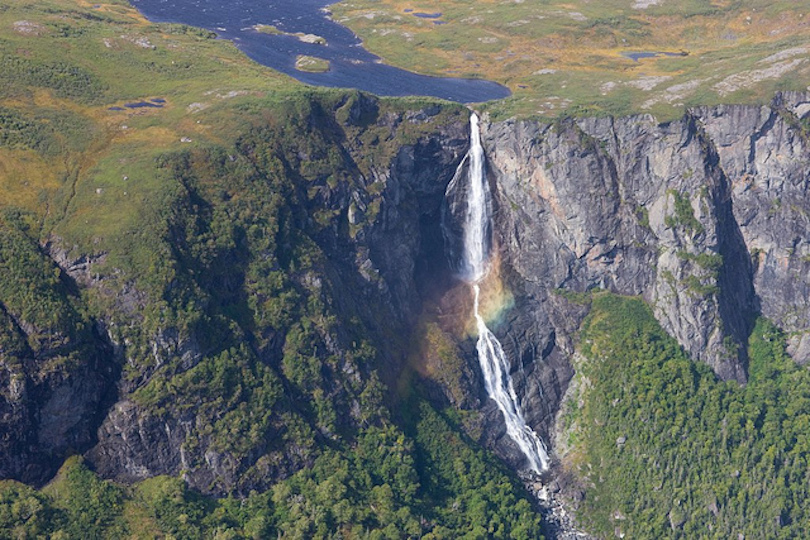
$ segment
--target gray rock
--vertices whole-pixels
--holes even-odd
[[[652,305],[656,318],[693,358],[709,364],[720,377],[744,383],[747,377],[746,345],[756,317],[761,313],[790,334],[789,352],[800,364],[810,360],[810,201],[806,195],[810,178],[810,147],[799,118],[810,114],[810,94],[787,93],[778,95],[770,107],[726,106],[694,109],[678,121],[659,125],[651,116],[566,120],[550,125],[534,121],[483,122],[489,177],[495,200],[494,248],[504,267],[501,271],[516,301],[495,331],[513,361],[512,374],[530,425],[544,437],[553,431],[553,415],[572,375],[569,359],[573,349],[573,335],[586,310],[561,298],[559,290],[575,292],[602,289],[625,295],[640,295]],[[500,430],[490,429],[489,440],[507,460],[514,455]],[[499,421],[495,410],[486,415],[492,426]]]

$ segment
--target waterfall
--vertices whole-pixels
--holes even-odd
[[[466,208],[463,213],[463,244],[461,263],[465,279],[471,283],[474,295],[474,314],[478,335],[476,349],[488,396],[495,401],[504,418],[508,435],[517,445],[526,458],[531,469],[539,474],[548,468],[549,459],[545,445],[536,433],[527,425],[522,413],[509,371],[510,365],[501,345],[486,323],[479,311],[480,285],[488,270],[488,259],[491,206],[489,189],[485,173],[485,157],[480,137],[479,118],[474,112],[470,117],[471,137],[470,148],[448,189],[465,189]],[[466,165],[466,174],[462,171]]]
[[[471,135],[470,148],[467,155],[468,166],[467,175],[467,204],[463,229],[464,233],[463,254],[463,260],[467,267],[469,280],[474,283],[478,283],[484,276],[486,272],[488,241],[490,205],[488,185],[485,175],[484,164],[484,152],[480,138],[479,118],[474,112],[470,117]]]
[[[478,335],[476,348],[488,395],[496,402],[504,417],[508,435],[518,446],[527,459],[532,470],[539,473],[547,469],[549,460],[546,448],[541,439],[525,422],[509,372],[509,363],[500,343],[488,328],[479,311],[480,285],[474,282],[474,315],[476,320]]]

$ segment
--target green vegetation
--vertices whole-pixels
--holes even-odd
[[[320,36],[313,34],[309,34],[301,32],[291,33],[283,31],[273,25],[261,24],[253,25],[253,29],[258,32],[270,35],[283,35],[295,37],[301,41],[306,43],[310,43],[320,45],[327,45],[326,39]]]
[[[434,108],[419,121],[401,121],[409,111],[435,104],[423,99],[373,101],[355,92],[308,89],[252,63],[208,33],[180,25],[150,24],[121,2],[94,4],[64,0],[26,0],[0,8],[1,83],[0,116],[0,352],[7,374],[27,392],[45,394],[91,371],[102,354],[121,374],[118,398],[127,402],[145,430],[162,435],[166,426],[191,425],[177,430],[183,458],[176,477],[158,476],[125,487],[100,478],[78,457],[68,459],[54,480],[39,491],[12,481],[0,482],[0,538],[213,538],[313,537],[539,538],[539,520],[521,487],[498,462],[460,435],[461,429],[418,396],[418,380],[410,381],[407,419],[391,415],[397,392],[387,389],[380,372],[397,369],[379,348],[404,354],[410,345],[392,329],[375,331],[368,321],[391,318],[384,306],[362,304],[363,282],[344,261],[356,237],[378,218],[385,187],[374,180],[405,144],[417,145],[439,125],[467,119],[463,107]],[[4,382],[2,403],[37,413],[39,404]],[[350,226],[340,200],[349,195],[363,201]],[[31,419],[20,414],[8,426],[23,433]],[[157,98],[161,107],[127,108],[126,104]],[[66,268],[79,261],[70,276],[53,262],[56,257]],[[221,464],[214,473],[208,461],[213,455]]]
[[[689,274],[683,279],[683,283],[686,287],[694,296],[703,298],[718,294],[720,289],[716,282],[716,277],[713,273],[707,276],[699,277],[693,274]],[[709,283],[704,283],[705,279],[710,279]]]
[[[8,380],[45,393],[81,377],[102,350],[121,372],[119,399],[126,400],[140,429],[175,430],[185,457],[172,473],[125,486],[101,479],[78,457],[68,459],[55,479],[40,491],[12,481],[0,481],[0,538],[262,538],[282,536],[324,538],[539,538],[539,518],[521,487],[503,466],[462,435],[460,412],[438,409],[424,397],[416,371],[442,384],[461,402],[464,364],[449,335],[428,320],[418,332],[430,350],[403,375],[396,370],[415,346],[401,333],[376,323],[392,318],[386,307],[362,298],[375,276],[357,274],[365,236],[381,214],[386,186],[376,180],[405,144],[417,146],[439,126],[466,119],[467,110],[419,99],[373,101],[355,92],[312,90],[252,63],[210,33],[182,25],[150,24],[122,1],[94,4],[77,0],[24,0],[0,5],[0,346]],[[630,536],[800,536],[806,522],[810,376],[785,356],[783,335],[760,319],[750,342],[750,382],[746,388],[717,381],[707,367],[691,363],[639,300],[560,293],[570,301],[593,306],[585,323],[578,406],[565,412],[573,450],[565,464],[590,486],[580,514],[595,531],[610,536],[617,527]],[[415,64],[430,54],[434,72],[493,77],[515,88],[515,98],[486,106],[493,115],[670,111],[681,103],[716,102],[723,77],[763,69],[762,60],[792,40],[792,21],[778,39],[768,37],[776,19],[791,21],[792,9],[783,2],[757,3],[757,34],[710,45],[696,30],[725,21],[738,33],[748,27],[737,4],[682,3],[687,12],[675,13],[667,2],[641,13],[620,1],[572,4],[579,10],[548,2],[504,5],[448,2],[442,26],[388,12],[390,4],[375,4],[378,15],[361,32],[374,49],[385,44],[382,33],[371,36],[372,25],[417,26]],[[617,54],[627,48],[671,49],[657,28],[669,20],[667,34],[696,44],[690,55],[631,63]],[[799,63],[790,78],[724,94],[734,100],[758,100],[775,88],[806,84],[806,64]],[[676,192],[669,224],[699,235],[702,230],[687,196]],[[712,76],[673,101],[657,85],[688,84],[708,62],[716,62]],[[677,253],[714,279],[723,262],[717,255]],[[129,109],[125,104],[157,98],[161,106]],[[696,295],[717,292],[694,277]],[[385,57],[408,67],[395,48]],[[24,403],[7,391],[3,403]]]
[[[443,524],[434,531],[432,538],[540,538],[540,520],[514,481],[510,480],[501,464],[480,450],[473,450],[452,426],[450,422],[434,411],[424,402],[410,403],[405,410],[418,411],[415,437],[421,483],[430,495],[429,507],[434,509],[437,521]]]
[[[80,66],[59,60],[55,61],[38,61],[25,57],[21,57],[18,53],[8,50],[6,43],[0,43],[0,64],[2,68],[0,80],[9,95],[18,96],[25,93],[26,89],[32,87],[46,88],[52,91],[55,97],[72,99],[82,103],[96,103],[100,100],[105,90],[105,85],[96,75]],[[77,36],[69,35],[58,36],[67,39]]]
[[[301,55],[297,57],[295,65],[299,71],[303,71],[317,73],[325,72],[329,70],[330,64],[328,60],[310,56]]]
[[[0,219],[0,314],[12,316],[16,324],[26,328],[24,345],[12,347],[20,355],[33,353],[49,356],[51,361],[40,367],[46,372],[60,364],[70,365],[85,361],[88,351],[77,342],[90,340],[90,326],[88,318],[76,296],[70,291],[59,268],[47,257],[41,253],[39,247],[27,233],[32,215],[6,210]],[[19,338],[13,330],[5,334],[17,344]]]
[[[713,253],[705,253],[694,254],[683,250],[681,250],[675,253],[681,259],[694,262],[703,269],[715,273],[719,271],[723,264],[723,259],[722,255]]]
[[[759,319],[749,341],[750,379],[746,387],[719,381],[707,366],[690,361],[675,341],[662,330],[642,300],[602,294],[596,295],[582,331],[582,351],[587,358],[577,376],[587,378],[588,384],[580,386],[583,406],[578,412],[576,444],[565,464],[589,485],[579,515],[593,531],[609,537],[616,529],[632,538],[736,538],[739,533],[747,537],[794,538],[804,536],[810,512],[808,496],[810,447],[806,435],[810,429],[810,374],[786,355],[784,337],[768,320]]]
[[[127,530],[122,518],[124,491],[119,487],[99,479],[85,467],[80,458],[71,458],[66,462],[55,480],[40,492],[13,481],[0,481],[0,536],[7,538],[118,538],[125,537]]]
[[[254,26],[255,30],[261,33],[272,35],[282,35],[287,34],[280,30],[274,25],[260,24]]]
[[[337,313],[335,305],[356,292],[348,275],[342,276],[344,292],[333,285],[335,258],[322,243],[323,231],[348,239],[345,217],[331,211],[327,189],[363,189],[355,170],[369,165],[347,159],[350,150],[336,141],[363,140],[371,157],[384,162],[393,158],[397,145],[380,137],[390,129],[372,124],[373,112],[351,113],[361,97],[336,93],[244,102],[239,111],[216,111],[227,129],[237,118],[242,124],[236,141],[195,145],[183,150],[129,156],[126,180],[107,170],[119,159],[100,162],[75,184],[75,194],[54,226],[60,237],[72,239],[78,252],[102,253],[93,267],[104,283],[73,294],[62,282],[70,282],[39,250],[34,236],[42,225],[36,214],[9,210],[0,225],[0,297],[9,309],[53,333],[53,327],[83,328],[88,313],[107,315],[113,341],[128,344],[123,380],[134,389],[126,397],[162,424],[183,415],[199,426],[182,440],[187,475],[195,475],[209,451],[236,463],[238,482],[215,476],[206,489],[230,497],[205,498],[177,478],[156,477],[126,488],[98,479],[77,458],[68,461],[54,482],[39,492],[10,481],[0,485],[0,535],[103,538],[137,536],[264,538],[280,534],[295,537],[539,538],[539,519],[518,484],[493,457],[472,447],[457,427],[414,393],[402,410],[412,411],[406,418],[392,418],[385,403],[387,391],[377,375],[379,355],[371,340],[376,336],[349,307]],[[145,194],[139,214],[127,207],[106,230],[86,221],[85,203],[102,213],[114,205],[103,196],[114,190]],[[156,339],[192,343],[199,352],[193,359],[170,347],[154,349]],[[134,284],[139,292],[126,311],[119,307],[120,298],[108,293]],[[432,126],[408,123],[399,135],[414,142]],[[450,108],[436,116],[438,122],[460,112]],[[363,127],[334,124],[335,116]],[[372,200],[383,193],[377,188],[368,190]]]
[[[698,235],[704,233],[704,227],[695,216],[691,201],[688,195],[685,195],[677,191],[671,190],[667,193],[673,197],[674,203],[674,214],[670,214],[665,217],[665,224],[667,227],[674,228],[681,225],[690,235]]]
[[[12,148],[25,148],[34,150],[44,156],[55,156],[73,151],[79,151],[85,149],[94,134],[94,126],[83,116],[67,111],[61,111],[50,109],[43,109],[35,116],[29,116],[23,112],[12,109],[0,107],[0,146],[6,146]]]
[[[115,216],[107,207],[83,217],[85,228],[104,231],[131,224],[127,214],[141,212],[140,203],[161,185],[148,174],[136,176],[159,152],[182,148],[184,138],[200,141],[218,137],[198,115],[200,111],[235,105],[249,97],[269,96],[280,90],[290,97],[304,88],[290,79],[250,61],[227,42],[211,39],[214,34],[182,25],[149,23],[125,2],[94,3],[77,0],[22,0],[4,3],[0,12],[0,157],[0,201],[47,216],[46,230],[37,232],[47,235],[77,195],[80,202],[83,182],[74,185],[78,177],[104,190],[104,199],[115,196]],[[166,100],[161,108],[128,109],[125,104],[158,97]],[[112,183],[111,175],[133,177],[138,187]]]
[[[464,0],[406,2],[402,0],[351,0],[332,5],[336,19],[357,32],[369,49],[394,65],[433,75],[485,78],[505,84],[514,92],[511,98],[482,106],[497,117],[620,114],[651,112],[663,120],[680,117],[684,106],[724,103],[768,103],[776,90],[804,90],[810,82],[810,64],[806,60],[810,39],[805,29],[805,6],[786,0],[644,2],[639,0],[511,2],[490,0],[474,3]],[[667,52],[675,55],[632,60],[622,54],[642,52]],[[440,24],[412,15],[417,12],[441,13]]]
[[[168,477],[156,477],[127,488],[97,478],[79,458],[70,458],[52,483],[40,491],[12,481],[0,482],[0,537],[105,538],[172,536],[178,538],[264,538],[280,536],[295,538],[426,538],[433,539],[468,538],[541,539],[539,520],[519,487],[492,457],[471,448],[458,434],[457,429],[421,399],[413,397],[412,415],[407,422],[411,437],[390,423],[365,429],[352,447],[325,451],[312,465],[262,493],[253,492],[242,500],[229,497],[217,500],[200,496],[189,490],[181,480]]]

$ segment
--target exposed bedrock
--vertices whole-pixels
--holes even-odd
[[[512,371],[530,423],[546,437],[553,429],[553,418],[572,373],[570,362],[575,330],[586,312],[573,293],[602,289],[625,295],[640,295],[653,306],[656,317],[694,359],[708,363],[720,378],[747,381],[746,341],[759,313],[773,320],[790,335],[790,352],[800,364],[810,360],[809,314],[810,224],[808,123],[810,99],[806,94],[779,94],[770,107],[726,106],[691,110],[679,121],[659,125],[653,117],[566,119],[553,124],[512,120],[485,125],[484,140],[496,208],[495,242],[503,264],[502,273],[517,302],[495,330],[513,361]]]

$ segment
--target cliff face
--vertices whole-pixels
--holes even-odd
[[[720,164],[730,183],[734,217],[752,261],[753,284],[761,313],[776,323],[789,335],[790,353],[797,362],[804,364],[810,360],[810,319],[808,315],[810,255],[808,241],[810,206],[807,195],[810,178],[810,95],[790,92],[779,95],[771,107],[760,108],[732,106],[696,111],[715,145]]]
[[[11,373],[3,379],[3,431],[10,436],[0,462],[1,475],[39,484],[49,478],[67,455],[81,451],[100,475],[129,483],[161,474],[180,475],[196,490],[217,494],[262,490],[312,462],[324,445],[352,438],[360,427],[383,422],[388,398],[384,385],[393,389],[405,364],[428,276],[446,272],[439,224],[444,192],[467,145],[466,114],[457,108],[385,109],[375,100],[356,93],[334,103],[306,102],[279,122],[260,121],[229,148],[210,148],[162,157],[155,172],[169,178],[172,193],[152,248],[155,252],[146,279],[134,279],[132,269],[109,265],[107,250],[88,254],[68,247],[71,241],[52,236],[41,249],[29,241],[44,265],[93,301],[81,305],[98,331],[95,355],[46,377],[41,364],[53,354],[0,349]],[[37,454],[16,449],[39,446]],[[43,377],[38,387],[27,381]]]
[[[528,415],[545,435],[552,429],[552,415],[570,376],[571,333],[585,310],[568,300],[571,292],[603,289],[625,295],[640,295],[652,305],[657,319],[693,358],[706,362],[722,378],[746,382],[746,344],[756,315],[761,314],[776,322],[791,335],[791,352],[798,363],[808,360],[808,292],[810,205],[807,195],[810,152],[807,127],[810,96],[784,93],[769,107],[730,106],[692,110],[680,121],[659,125],[649,116],[614,119],[565,120],[553,125],[512,121],[488,125],[485,138],[490,174],[497,201],[496,231],[509,285],[519,299],[510,322],[502,326],[502,339],[514,358],[513,375],[520,380]]]
[[[2,475],[36,483],[46,480],[67,454],[82,451],[101,475],[129,482],[160,474],[181,475],[196,489],[215,494],[262,489],[310,463],[321,445],[348,438],[357,427],[381,421],[410,367],[426,378],[429,397],[476,413],[464,416],[469,433],[518,467],[521,458],[506,436],[499,411],[485,396],[472,339],[463,328],[471,310],[467,290],[452,278],[441,231],[445,190],[467,148],[466,110],[435,108],[392,109],[358,93],[334,104],[310,104],[285,120],[256,125],[230,148],[192,152],[165,160],[177,184],[156,252],[170,262],[165,280],[127,278],[126,270],[105,262],[106,252],[77,253],[64,238],[52,237],[36,254],[47,269],[63,268],[60,281],[45,288],[83,313],[82,332],[68,335],[60,347],[42,346],[37,335],[61,336],[59,327],[26,326],[24,307],[2,290],[2,393]],[[484,123],[483,135],[495,213],[493,232],[498,271],[512,302],[492,326],[512,362],[512,375],[528,422],[547,441],[553,440],[554,418],[571,377],[576,333],[587,310],[575,294],[599,288],[645,298],[659,320],[693,358],[708,363],[721,378],[746,382],[746,342],[756,316],[763,313],[791,335],[791,352],[798,363],[810,360],[810,283],[810,202],[806,196],[810,167],[807,127],[810,96],[784,93],[769,107],[720,107],[692,110],[680,121],[659,125],[649,116],[564,120],[552,125],[533,122]],[[56,365],[48,360],[65,356],[81,360]],[[161,282],[151,293],[143,284]]]
[[[114,383],[120,369],[112,360],[111,347],[101,331],[86,315],[74,284],[69,280],[58,279],[58,267],[24,233],[26,226],[23,219],[9,213],[0,217],[0,478],[22,478],[35,483],[47,481],[53,473],[52,463],[61,463],[65,456],[90,446],[95,438],[95,429],[115,397]]]

